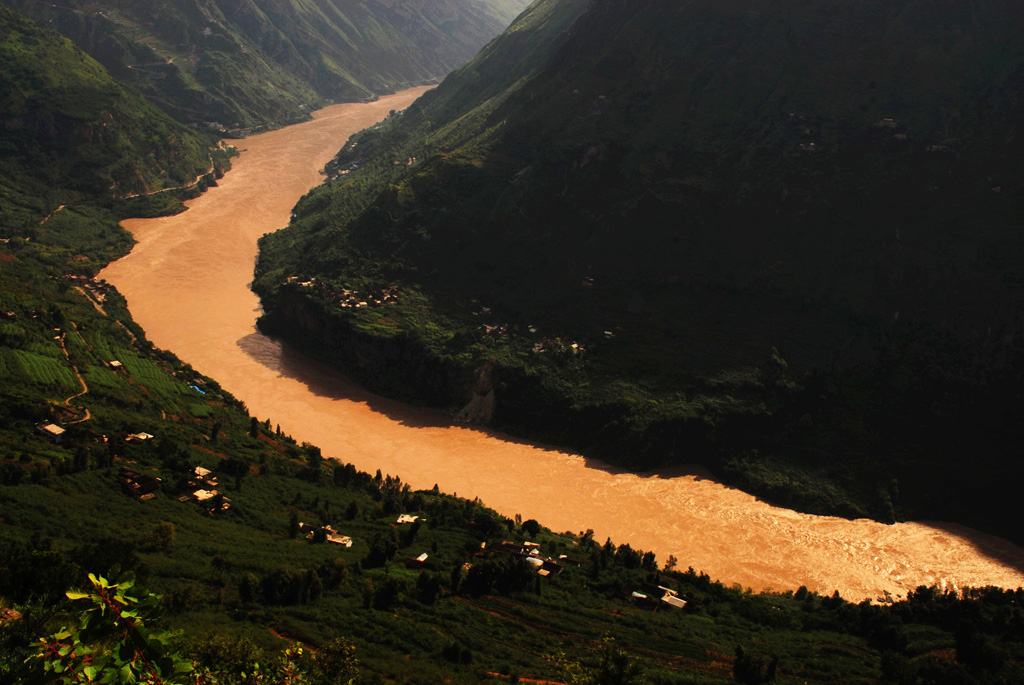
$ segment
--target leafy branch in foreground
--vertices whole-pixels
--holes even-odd
[[[70,591],[66,593],[76,611],[74,625],[42,638],[36,652],[25,661],[29,669],[28,683],[76,683],[170,685],[257,685],[263,683],[290,685],[344,685],[353,683],[358,677],[358,666],[351,643],[338,638],[315,653],[298,643],[274,657],[259,654],[232,669],[209,670],[182,656],[174,644],[175,634],[150,629],[147,624],[162,614],[159,596],[136,584],[134,574],[126,571],[113,583],[101,576],[90,574],[91,591]]]
[[[134,573],[128,571],[112,583],[103,577],[89,574],[92,589],[88,591],[70,591],[66,593],[77,611],[77,623],[40,640],[38,651],[27,662],[33,669],[33,680],[37,682],[82,683],[150,683],[156,685],[168,685],[187,682],[186,677],[193,669],[192,664],[171,649],[172,635],[168,632],[150,630],[145,623],[160,616],[159,596],[135,584]]]

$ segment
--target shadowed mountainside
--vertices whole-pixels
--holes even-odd
[[[265,240],[256,284],[268,307],[267,329],[296,323],[305,341],[383,393],[455,407],[472,395],[494,391],[494,422],[506,429],[637,466],[702,460],[746,488],[803,509],[852,515],[954,517],[1017,536],[1006,493],[992,481],[1011,482],[1019,475],[1022,277],[1020,129],[1024,75],[1024,13],[1013,3],[991,0],[966,6],[955,2],[685,3],[639,1],[590,4],[538,2],[482,54],[403,114],[345,146],[334,168],[339,177],[300,202],[292,227]],[[524,54],[519,37],[543,37]]]

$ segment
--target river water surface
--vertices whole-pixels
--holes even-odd
[[[682,568],[692,566],[727,584],[783,590],[805,586],[826,594],[838,589],[848,600],[873,599],[889,591],[895,598],[922,584],[950,587],[993,585],[1024,586],[1024,549],[958,525],[932,523],[884,524],[805,515],[772,506],[720,484],[698,467],[653,473],[627,473],[553,448],[516,441],[497,434],[449,424],[442,413],[374,397],[342,376],[257,333],[253,324],[261,309],[250,289],[258,237],[286,225],[295,202],[323,178],[318,172],[351,134],[376,122],[393,109],[402,109],[426,89],[416,88],[369,103],[336,105],[317,112],[314,120],[235,142],[242,152],[218,186],[188,203],[188,211],[173,217],[123,222],[139,241],[131,253],[101,273],[126,296],[133,316],[157,346],[170,350],[202,372],[214,377],[261,419],[268,418],[297,439],[321,445],[324,455],[350,462],[363,470],[397,475],[417,489],[439,485],[443,491],[480,499],[506,516],[522,514],[558,531],[596,530],[596,537],[655,551],[661,562],[674,554]]]

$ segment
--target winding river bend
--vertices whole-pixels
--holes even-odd
[[[628,473],[546,446],[523,443],[498,434],[449,424],[442,413],[382,399],[254,330],[260,304],[250,289],[258,237],[286,225],[295,201],[323,178],[318,173],[349,135],[382,119],[392,109],[403,109],[426,89],[418,87],[365,104],[341,104],[316,112],[314,120],[236,142],[242,153],[218,186],[188,204],[188,211],[172,217],[124,222],[139,242],[131,253],[101,273],[127,297],[133,315],[153,341],[217,380],[262,419],[269,418],[297,439],[320,445],[325,455],[353,463],[363,470],[396,474],[415,488],[433,487],[482,500],[505,515],[533,518],[556,530],[596,530],[596,537],[655,551],[662,562],[673,554],[683,569],[690,566],[728,584],[783,590],[805,585],[825,594],[837,590],[849,600],[874,599],[889,591],[895,598],[922,584],[949,587],[996,585],[1013,588],[1024,584],[1024,549],[962,526],[942,523],[883,524],[804,515],[771,506],[720,484],[698,467],[653,473]]]

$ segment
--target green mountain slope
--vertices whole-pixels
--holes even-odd
[[[431,490],[413,491],[396,476],[358,472],[351,465],[325,461],[316,446],[296,444],[267,418],[249,416],[244,406],[216,383],[146,340],[116,288],[70,273],[33,240],[0,242],[0,682],[74,682],[67,672],[54,680],[25,672],[23,660],[76,615],[64,592],[89,586],[88,573],[117,577],[117,569],[133,571],[142,585],[162,596],[157,627],[180,631],[175,649],[224,683],[240,683],[269,682],[336,683],[297,659],[289,679],[271,667],[298,640],[310,654],[323,655],[336,638],[352,644],[361,683],[469,683],[535,680],[570,682],[636,663],[648,683],[764,682],[771,669],[777,682],[1021,682],[1024,663],[1020,591],[986,588],[958,591],[919,588],[893,606],[849,603],[837,595],[786,589],[761,595],[726,586],[672,558],[661,560],[627,545],[595,540],[592,532],[556,533],[531,520],[506,519],[479,503]],[[555,573],[546,577],[519,552],[527,539]],[[58,443],[36,428],[50,421],[64,430]],[[324,525],[352,541],[351,546],[330,543]],[[661,601],[668,588],[686,606]],[[414,523],[397,524],[400,514],[419,517]],[[152,497],[139,496],[160,478]],[[71,250],[87,250],[72,237]]]
[[[103,67],[49,27],[45,28],[5,7],[0,7],[0,214],[0,238],[17,242],[32,241],[41,260],[87,275],[130,248],[131,236],[116,224],[123,216],[177,210],[182,197],[201,191],[220,172],[225,153],[212,148],[214,140],[188,129],[112,79]]]
[[[6,0],[6,4],[57,28],[121,79],[180,120],[232,128],[305,119],[311,108],[327,100],[357,101],[406,86],[438,79],[473,56],[478,49],[502,30],[526,4],[526,0],[415,0],[359,2],[296,0],[279,1],[169,0],[141,3],[128,0],[76,1],[55,4],[24,0]]]
[[[492,377],[497,425],[636,466],[703,460],[745,487],[804,509],[888,518],[912,515],[956,517],[1018,536],[1005,493],[992,497],[993,476],[1022,473],[1018,377],[1022,367],[1021,115],[1024,74],[1024,12],[1011,2],[882,2],[734,3],[645,1],[594,4],[550,35],[548,45],[505,79],[475,79],[514,65],[516,25],[492,48],[402,115],[344,149],[335,171],[352,171],[300,202],[293,227],[264,241],[258,287],[272,313],[264,324],[302,321],[310,341],[381,391],[434,403],[461,405],[482,373]],[[346,307],[345,289],[364,295],[389,288],[388,306]],[[966,478],[960,469],[965,451],[981,455]],[[531,12],[556,11],[558,3],[540,3]],[[404,374],[403,357],[420,360]]]
[[[5,179],[29,174],[49,188],[66,188],[115,197],[187,184],[209,169],[208,143],[116,83],[100,65],[54,31],[40,27],[7,8],[0,8],[0,100],[4,125],[0,134]]]

